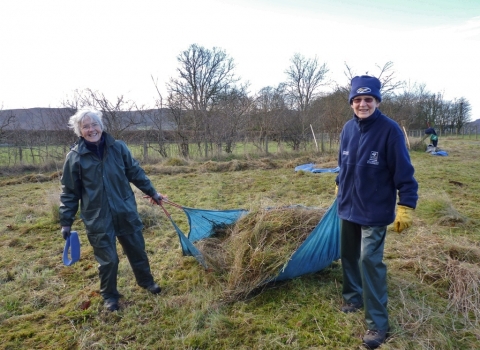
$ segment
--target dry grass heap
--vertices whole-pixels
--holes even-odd
[[[431,231],[426,229],[418,229],[416,235],[406,239],[402,239],[402,258],[398,267],[414,271],[422,282],[437,287],[443,297],[448,300],[448,310],[462,317],[465,324],[478,325],[480,321],[480,272],[478,268],[480,261],[480,244],[474,243],[463,237],[452,237],[436,235],[432,235]]]
[[[221,274],[221,279],[224,284],[225,296],[227,300],[238,300],[246,297],[254,290],[267,281],[277,276],[281,269],[289,260],[291,256],[305,240],[317,225],[327,210],[320,209],[311,209],[303,207],[285,207],[272,209],[262,209],[251,212],[243,217],[234,225],[221,234],[198,242],[197,246],[204,256],[208,265]]]

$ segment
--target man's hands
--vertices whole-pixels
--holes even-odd
[[[396,216],[393,226],[394,224],[394,231],[401,233],[403,230],[411,226],[413,222],[413,209],[409,207],[398,205],[397,210]]]
[[[61,231],[63,238],[66,240],[69,236],[70,238],[71,228],[70,226],[62,226],[61,229]]]

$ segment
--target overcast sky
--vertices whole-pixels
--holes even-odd
[[[425,85],[430,92],[442,92],[447,99],[466,97],[472,105],[472,120],[480,119],[480,0],[241,0],[13,0],[0,2],[0,108],[57,107],[76,90],[88,88],[102,92],[111,100],[121,95],[138,103],[153,106],[157,95],[151,76],[157,79],[162,94],[166,95],[165,84],[171,77],[176,77],[177,56],[194,43],[209,49],[215,47],[225,50],[237,65],[236,74],[249,83],[252,94],[266,86],[275,86],[286,79],[285,72],[295,52],[310,58],[316,57],[330,69],[328,78],[342,85],[349,84],[344,74],[346,62],[357,74],[369,73],[375,75],[386,62],[392,61],[397,79]]]

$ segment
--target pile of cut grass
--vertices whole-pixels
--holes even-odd
[[[250,212],[226,230],[212,237],[198,242],[197,246],[205,258],[208,266],[219,273],[221,281],[224,285],[224,300],[231,301],[244,299],[253,291],[275,277],[289,260],[291,256],[305,240],[317,225],[325,213],[325,209],[314,209],[296,206],[268,209],[260,209]]]

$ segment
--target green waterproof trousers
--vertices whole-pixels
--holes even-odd
[[[145,288],[154,283],[153,277],[151,273],[149,262],[145,249],[145,243],[141,230],[133,233],[115,237],[115,233],[107,233],[103,234],[102,244],[92,244],[95,258],[99,264],[98,268],[100,280],[100,293],[104,299],[118,299],[120,295],[117,289],[117,277],[119,261],[116,246],[116,237],[128,259],[134,274],[137,284],[142,287]]]
[[[364,226],[345,220],[341,220],[340,224],[341,238],[341,258],[343,277],[343,288],[342,293],[343,297],[347,303],[364,304],[365,318],[368,329],[375,330],[389,330],[387,306],[387,270],[386,266],[383,262],[383,256],[386,233],[386,226]]]

